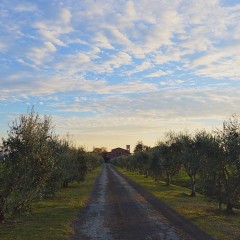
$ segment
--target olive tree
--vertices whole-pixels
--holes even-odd
[[[224,196],[225,194],[223,180],[224,176],[223,175],[223,171],[225,163],[225,153],[223,147],[220,145],[221,141],[217,135],[209,134],[205,136],[204,142],[201,148],[202,154],[199,172],[200,176],[199,181],[202,188],[203,194],[211,200],[216,201],[219,206],[220,210],[223,202],[224,204]]]
[[[177,140],[176,136],[173,132],[165,133],[165,138],[167,139],[163,142],[159,142],[157,147],[160,149],[158,151],[159,155],[158,159],[159,163],[158,165],[160,168],[161,174],[165,176],[166,178],[166,184],[168,187],[171,183],[171,177],[178,173],[180,169],[181,165],[181,163],[179,159],[179,151],[180,146]]]
[[[202,162],[201,171],[201,179],[203,186],[204,194],[214,200],[218,201],[220,208],[222,203],[226,204],[227,213],[233,213],[233,207],[239,205],[240,199],[240,141],[240,124],[239,117],[233,115],[228,121],[224,121],[222,129],[215,132],[215,135],[208,144],[211,147],[205,147],[205,158]]]
[[[233,206],[239,204],[240,198],[240,169],[240,121],[238,116],[234,115],[227,121],[224,121],[222,130],[218,130],[217,134],[221,141],[221,145],[224,150],[225,155],[224,160],[221,164],[222,168],[222,181],[224,186],[225,194],[225,199],[227,206],[227,212],[230,213],[233,211]]]
[[[54,155],[49,143],[52,141],[53,133],[53,127],[49,116],[44,116],[42,119],[33,109],[28,114],[22,115],[17,119],[13,123],[9,130],[7,138],[3,140],[3,145],[8,153],[2,161],[2,169],[0,200],[0,221],[4,221],[5,213],[7,212],[14,214],[30,210],[31,204],[34,200],[42,197],[48,180],[50,178],[55,162]]]
[[[200,167],[200,161],[202,156],[202,152],[205,148],[204,141],[207,134],[205,131],[202,131],[198,132],[193,136],[186,132],[184,133],[180,133],[177,138],[178,143],[179,141],[180,147],[180,155],[179,155],[181,163],[182,163],[190,179],[191,185],[191,196],[196,196],[196,177],[199,171]]]
[[[161,155],[161,151],[159,146],[154,146],[150,151],[150,173],[155,182],[161,179],[163,172],[162,173],[163,167],[162,169]]]

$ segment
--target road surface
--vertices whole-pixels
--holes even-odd
[[[75,232],[71,240],[87,240],[91,239],[116,240],[189,240],[210,240],[212,238],[201,231],[173,212],[166,210],[164,204],[147,193],[140,187],[135,185],[119,173],[109,164],[104,164],[102,171],[96,182],[91,194],[89,204],[79,213],[79,218],[74,221],[73,225]]]

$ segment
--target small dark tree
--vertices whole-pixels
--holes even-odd
[[[151,148],[146,145],[144,145],[142,141],[138,141],[134,149],[134,153],[144,151],[146,151],[150,149]]]

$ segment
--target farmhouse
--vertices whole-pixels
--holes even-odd
[[[110,160],[116,157],[127,155],[130,155],[130,147],[131,146],[127,145],[127,149],[119,148],[120,147],[110,150],[112,151],[107,153],[107,158]]]

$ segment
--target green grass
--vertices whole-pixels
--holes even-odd
[[[210,234],[220,240],[224,240],[228,239],[235,240],[240,240],[240,211],[236,209],[234,215],[226,215],[224,211],[219,211],[216,204],[211,203],[207,200],[201,195],[197,193],[197,197],[189,197],[190,189],[183,187],[175,185],[171,185],[170,187],[167,187],[164,182],[155,183],[150,177],[146,178],[136,173],[131,172],[118,168],[117,169],[121,172],[153,194],[164,202],[169,206],[174,209],[180,213],[188,219],[197,225],[202,229]],[[185,181],[186,179],[182,180]]]
[[[34,204],[33,208],[32,215],[28,216],[23,216],[18,218],[12,219],[8,219],[5,223],[0,225],[0,239],[3,240],[46,240],[58,240],[65,239],[72,234],[73,231],[71,227],[71,223],[76,216],[79,210],[84,207],[87,201],[94,182],[101,169],[97,168],[92,172],[88,174],[85,181],[81,183],[74,183],[70,184],[68,188],[62,189],[54,196],[54,198],[45,200]]]

